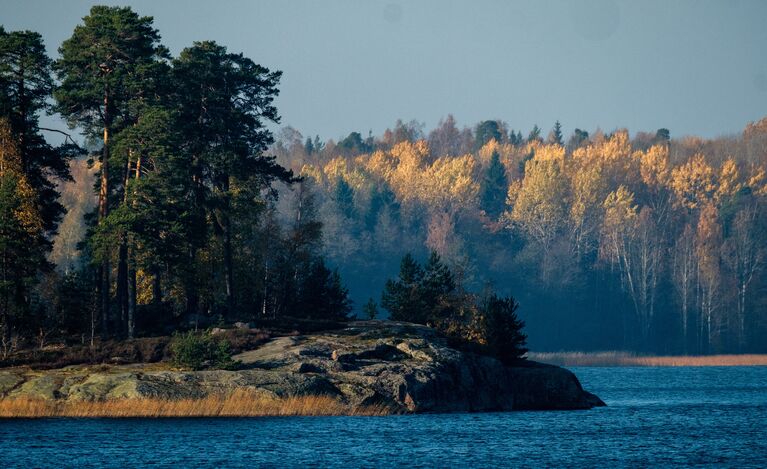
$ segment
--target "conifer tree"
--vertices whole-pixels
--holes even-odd
[[[45,263],[45,252],[39,249],[38,239],[43,226],[43,221],[39,212],[34,189],[24,174],[22,160],[18,142],[19,138],[11,132],[11,127],[6,118],[0,118],[0,326],[3,332],[0,337],[5,349],[10,342],[14,319],[23,319],[29,312],[29,293],[36,280],[40,265]]]
[[[120,172],[110,173],[110,157],[111,139],[121,130],[136,121],[135,108],[129,104],[146,95],[147,87],[152,81],[147,79],[154,71],[154,64],[168,57],[168,51],[159,44],[160,37],[151,17],[141,17],[127,7],[94,6],[83,20],[83,24],[77,26],[70,38],[64,41],[59,49],[61,57],[53,64],[61,83],[55,91],[56,111],[66,118],[71,127],[79,126],[91,139],[101,137],[100,174],[98,212],[98,224],[103,223],[109,213],[114,182],[122,179]],[[110,265],[109,256],[102,256],[99,275],[100,305],[103,333],[108,335],[110,322]],[[125,260],[121,254],[121,265]]]
[[[480,191],[480,200],[481,206],[491,218],[496,219],[503,213],[506,207],[506,200],[508,188],[508,181],[505,168],[501,162],[498,152],[494,151],[485,172]]]

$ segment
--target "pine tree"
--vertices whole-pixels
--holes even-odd
[[[9,121],[11,132],[18,136],[18,149],[25,178],[34,191],[44,227],[38,241],[42,243],[40,248],[49,251],[51,247],[50,238],[54,233],[65,210],[58,200],[59,194],[56,188],[56,182],[70,179],[68,161],[77,150],[76,145],[69,144],[54,148],[45,141],[39,126],[39,113],[46,110],[53,88],[51,61],[47,56],[42,38],[38,33],[27,31],[5,32],[0,26],[0,117],[5,117]]]
[[[493,120],[487,120],[480,123],[477,127],[475,134],[475,150],[478,150],[488,142],[494,140],[500,143],[502,139],[502,135],[500,127],[497,121]]]
[[[193,179],[196,185],[193,199],[197,210],[204,210],[213,224],[222,250],[226,303],[227,312],[234,313],[236,307],[235,256],[233,252],[232,203],[235,188],[238,184],[256,181],[265,189],[270,189],[273,181],[294,182],[293,174],[264,153],[274,140],[272,134],[265,126],[266,122],[279,123],[279,116],[273,102],[278,93],[277,85],[282,72],[271,71],[240,54],[229,53],[226,48],[212,41],[204,41],[185,49],[173,63],[173,73],[176,92],[173,97],[178,106],[179,122],[183,123],[184,151],[189,156]],[[190,252],[190,264],[196,263],[196,251]]]
[[[496,219],[506,210],[506,200],[508,189],[508,182],[505,168],[501,162],[498,152],[494,151],[485,172],[480,190],[480,200],[481,206],[491,218]]]
[[[45,252],[39,249],[38,239],[43,226],[43,220],[39,212],[34,189],[26,178],[18,145],[19,138],[12,133],[10,125],[5,118],[0,118],[0,319],[2,330],[2,345],[7,346],[11,338],[14,319],[23,319],[29,312],[29,295],[31,287],[35,284],[39,266],[45,263]]]
[[[83,20],[83,24],[76,27],[71,37],[63,42],[59,50],[61,57],[53,64],[61,83],[54,93],[56,100],[55,110],[66,118],[71,127],[77,126],[83,129],[88,137],[95,139],[101,136],[100,175],[98,211],[98,224],[103,223],[113,205],[112,194],[115,183],[124,180],[119,171],[110,174],[110,152],[113,136],[136,121],[135,108],[129,104],[146,95],[147,88],[154,84],[155,65],[169,56],[167,50],[159,44],[160,35],[152,25],[152,17],[141,17],[127,7],[94,6]],[[99,270],[100,310],[102,321],[102,334],[108,334],[110,322],[110,256],[102,256]],[[120,272],[125,270],[124,243],[120,243]]]

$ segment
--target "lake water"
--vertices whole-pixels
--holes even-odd
[[[441,467],[546,466],[629,466],[710,465],[724,467],[767,467],[767,367],[731,367],[727,368],[573,368],[586,388],[598,394],[609,406],[586,411],[554,412],[531,412],[373,417],[127,420],[90,419],[84,420],[63,419],[0,421],[0,467],[107,466],[207,467],[212,466],[322,467],[437,466]]]

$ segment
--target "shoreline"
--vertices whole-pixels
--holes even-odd
[[[351,406],[329,396],[301,396],[281,398],[271,398],[250,390],[242,389],[226,395],[214,394],[201,398],[181,399],[135,398],[95,401],[69,400],[65,401],[23,397],[0,399],[0,419],[43,418],[194,418],[217,417],[261,417],[292,416],[384,416],[402,413],[384,405]]]
[[[643,356],[627,352],[552,352],[528,353],[528,359],[559,366],[612,367],[634,366],[643,367],[699,367],[744,366],[767,366],[767,354],[737,354],[703,355]]]

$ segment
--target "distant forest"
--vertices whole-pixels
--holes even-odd
[[[348,314],[409,319],[421,303],[435,310],[420,321],[444,320],[445,328],[501,349],[517,336],[511,356],[520,354],[518,314],[525,321],[529,347],[535,351],[620,349],[661,353],[766,352],[767,348],[767,273],[764,268],[767,179],[767,119],[748,125],[742,134],[709,140],[694,137],[674,138],[668,128],[630,136],[627,130],[563,133],[558,121],[548,133],[537,127],[524,134],[498,119],[459,129],[451,115],[428,133],[419,122],[400,122],[380,136],[355,132],[333,142],[286,127],[274,136],[269,129],[281,121],[274,103],[281,75],[212,41],[196,42],[172,58],[151,20],[126,8],[95,6],[60,47],[57,59],[49,58],[38,32],[0,30],[0,339],[4,355],[25,344],[135,337],[227,323],[299,316],[311,320],[344,320]],[[54,148],[45,138],[56,131],[39,126],[41,113],[57,113],[86,138],[81,144],[67,134],[65,143]]]
[[[767,207],[767,118],[747,126],[741,134],[708,140],[696,137],[672,138],[669,129],[636,133],[632,139],[624,128],[610,132],[577,130],[565,137],[558,121],[548,133],[537,127],[524,134],[500,120],[487,120],[471,128],[459,128],[451,115],[428,133],[419,122],[400,122],[377,138],[354,132],[337,142],[306,136],[291,128],[283,129],[272,150],[280,163],[305,176],[324,225],[325,252],[332,264],[339,267],[357,305],[377,296],[386,279],[395,273],[402,253],[410,252],[423,258],[433,249],[455,269],[463,286],[478,290],[488,284],[518,299],[532,350],[591,350],[622,349],[660,353],[767,352],[767,272],[765,266]]]

